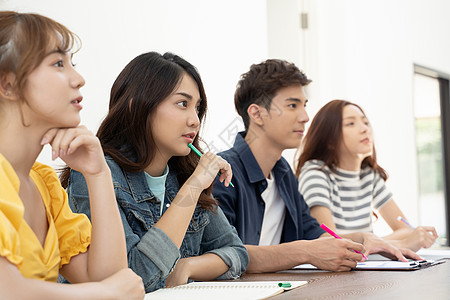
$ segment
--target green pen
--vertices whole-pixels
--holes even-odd
[[[190,143],[189,142],[188,147],[191,149],[200,157],[202,156],[202,154],[195,146]],[[235,186],[231,183],[233,182],[230,182],[229,185],[233,187]],[[220,172],[218,173],[219,177],[221,175]]]
[[[290,288],[291,286],[292,285],[288,282],[281,282],[277,284],[279,285],[277,286],[285,288]]]

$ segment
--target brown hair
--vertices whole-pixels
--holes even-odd
[[[342,140],[342,132],[343,110],[346,105],[354,105],[366,116],[361,107],[351,102],[343,100],[332,100],[320,109],[313,119],[306,135],[303,141],[302,151],[295,169],[297,178],[299,176],[302,166],[309,160],[315,159],[323,161],[330,169],[334,169],[339,163],[339,157],[338,153],[340,144]],[[371,156],[365,158],[360,166],[363,168],[368,166],[378,172],[383,179],[387,180],[388,176],[385,170],[377,164],[375,146],[373,146],[373,152]]]
[[[99,128],[97,135],[102,145],[104,153],[112,158],[123,169],[130,172],[141,172],[149,165],[155,155],[156,148],[151,126],[151,118],[159,105],[176,89],[185,73],[197,83],[201,100],[198,115],[201,123],[205,118],[207,107],[207,99],[201,78],[196,68],[188,62],[179,56],[169,53],[162,55],[156,52],[149,52],[136,57],[124,68],[115,81],[111,89],[109,111]],[[170,170],[175,172],[180,185],[184,184],[194,171],[199,161],[199,157],[193,152],[186,156],[174,156],[168,162]],[[213,210],[217,204],[216,200],[212,197],[212,185],[202,192],[198,202],[203,208]],[[70,174],[70,169],[65,169],[60,177],[64,187],[67,187]],[[192,144],[201,151],[198,142],[200,138],[197,134]]]
[[[25,101],[23,94],[23,90],[26,83],[27,77],[44,59],[53,45],[60,51],[65,52],[71,51],[75,44],[81,45],[80,39],[63,25],[49,18],[38,14],[28,13],[21,13],[10,11],[0,11],[0,76],[10,72],[15,74],[16,82],[14,88],[16,93]]]
[[[242,74],[240,80],[237,85],[234,98],[236,110],[243,120],[247,132],[249,124],[249,117],[247,111],[248,107],[254,103],[259,105],[263,105],[266,109],[270,109],[272,99],[280,88],[296,85],[306,86],[312,81],[294,64],[284,60],[274,59],[269,59],[261,63],[252,65],[247,73]]]

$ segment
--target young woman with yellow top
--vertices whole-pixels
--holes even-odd
[[[82,96],[79,91],[85,82],[72,65],[72,49],[77,37],[62,25],[41,15],[1,11],[0,16],[0,237],[0,299],[23,299],[31,297],[37,299],[143,299],[144,291],[141,279],[127,267],[126,251],[124,233],[115,198],[110,172],[103,155],[99,140],[83,126],[79,126]],[[92,227],[86,215],[74,214],[69,207],[66,194],[52,168],[35,161],[44,146],[48,142],[52,147],[53,159],[60,157],[72,168],[81,172],[88,182],[92,215]],[[71,282],[80,284],[65,285],[56,283],[59,272]]]

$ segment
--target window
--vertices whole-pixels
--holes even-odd
[[[449,82],[447,77],[431,70],[419,66],[415,66],[414,81],[414,111],[416,134],[416,143],[418,170],[419,214],[419,220],[420,224],[429,225],[434,225],[438,232],[439,237],[438,242],[443,245],[448,245],[449,238],[448,235],[450,231],[448,227],[449,214],[448,210],[449,204],[450,172],[449,168],[444,167],[450,163],[450,107],[448,93]]]

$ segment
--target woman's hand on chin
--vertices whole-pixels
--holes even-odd
[[[52,159],[54,160],[59,157],[71,168],[80,172],[86,176],[96,176],[101,174],[109,169],[106,163],[99,139],[90,131],[85,126],[81,125],[74,128],[54,128],[47,131],[41,141],[42,145],[49,143],[52,148]]]

